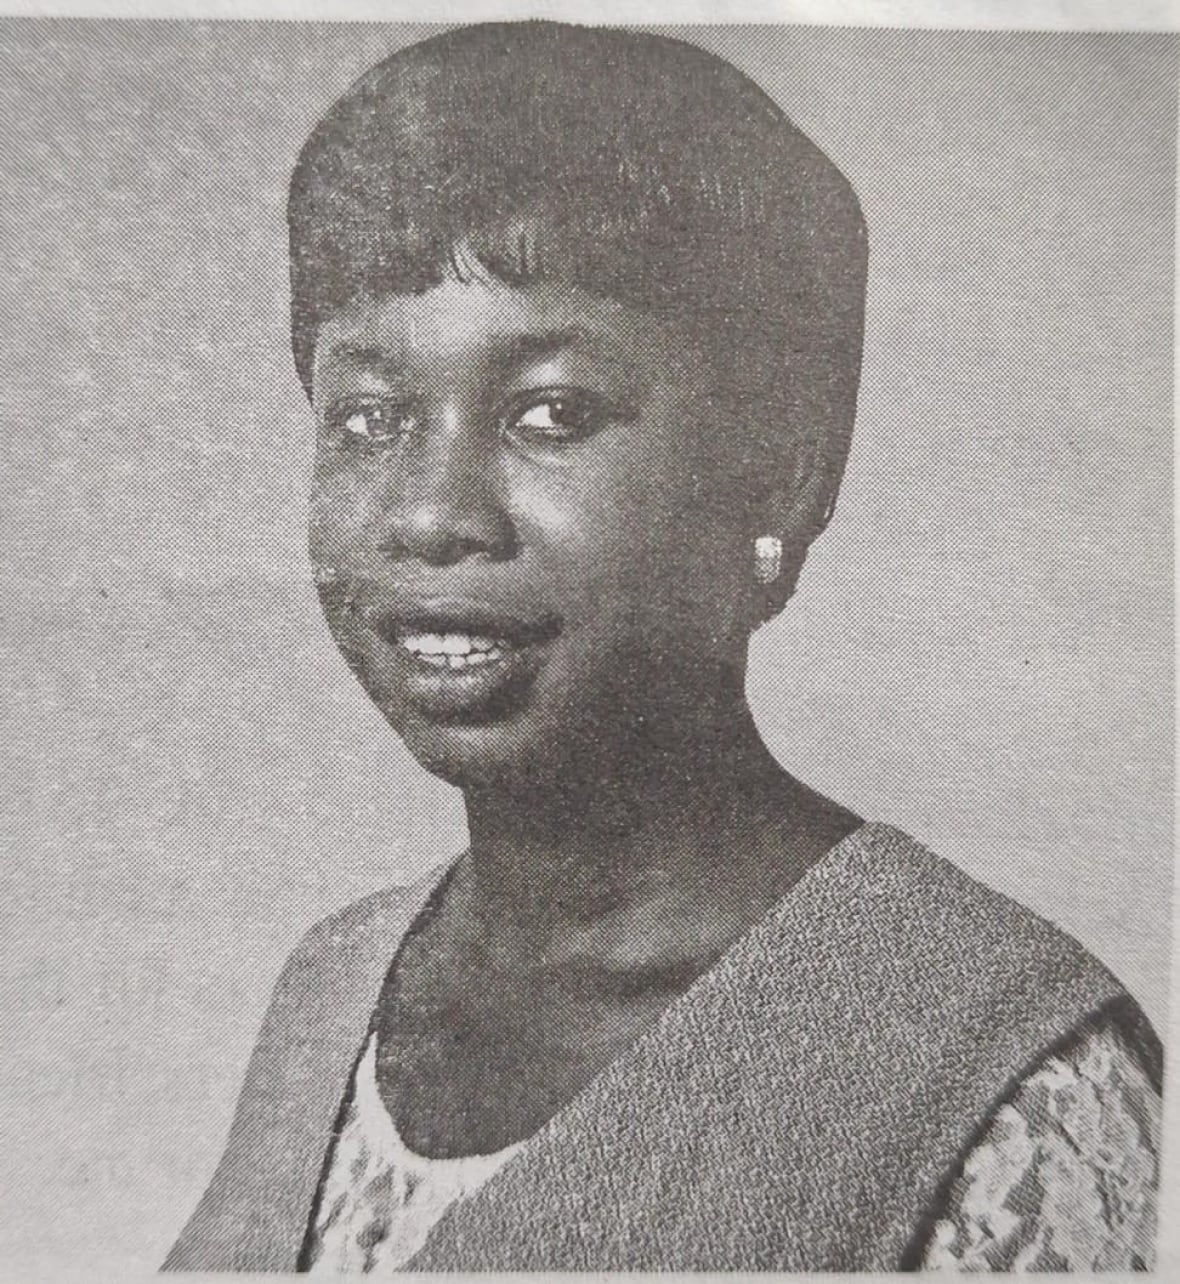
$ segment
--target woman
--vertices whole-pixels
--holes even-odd
[[[254,1054],[225,1155],[168,1267],[383,1272],[396,1269],[1133,1268],[1151,1265],[1159,1113],[1159,1046],[1121,985],[1075,942],[887,827],[865,822],[787,774],[762,744],[743,695],[748,637],[789,600],[809,546],[831,517],[856,410],[867,258],[864,222],[849,183],[758,88],[718,58],[666,37],[533,23],[456,30],[399,52],[363,77],[328,112],[302,150],[290,194],[293,350],[318,425],[310,547],[326,620],[353,673],[423,766],[463,789],[471,848],[413,888],[375,894],[315,927],[284,968]]]

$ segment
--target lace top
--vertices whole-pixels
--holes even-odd
[[[309,1255],[309,1274],[390,1272],[398,1269],[421,1248],[431,1228],[451,1204],[475,1191],[524,1144],[519,1142],[493,1154],[444,1159],[427,1158],[412,1151],[404,1144],[379,1094],[376,1077],[376,1037],[371,1032],[356,1068],[342,1128],[336,1141],[319,1198]]]
[[[923,1268],[978,1271],[1149,1270],[1153,1267],[1162,1101],[1136,1054],[1112,1025],[1099,1025],[1029,1074],[993,1115],[953,1181],[921,1258]],[[441,1160],[415,1155],[402,1141],[377,1091],[374,1036],[370,1036],[356,1069],[342,1123],[313,1216],[308,1258],[312,1274],[389,1273],[404,1265],[421,1248],[431,1228],[451,1204],[471,1195],[517,1152],[523,1141],[493,1154]]]
[[[1045,1060],[997,1111],[963,1165],[925,1252],[924,1266],[980,1271],[1125,1271],[1154,1269],[1162,1102],[1137,1055],[1112,1025],[1096,1027],[1072,1046]]]

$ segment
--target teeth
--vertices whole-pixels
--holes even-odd
[[[404,636],[401,641],[406,648],[422,655],[464,655],[472,651],[487,651],[498,645],[506,645],[493,639],[456,632],[444,634],[433,633]]]
[[[401,638],[401,644],[421,661],[439,668],[461,669],[486,663],[502,658],[504,651],[510,645],[505,640],[457,632],[444,634],[435,633],[408,635]]]
[[[436,655],[418,654],[417,658],[433,667],[460,670],[484,666],[502,658],[503,653],[498,647],[488,651],[472,651],[465,655]]]

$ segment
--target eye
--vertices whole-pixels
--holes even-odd
[[[355,411],[345,419],[343,426],[345,431],[356,437],[370,438],[374,435],[371,425],[371,419],[377,417],[364,411]]]
[[[413,417],[406,408],[397,405],[374,401],[361,403],[353,402],[332,408],[326,418],[326,425],[344,446],[373,446],[386,444],[400,440],[413,428]]]
[[[509,416],[506,425],[508,432],[524,439],[558,443],[579,441],[590,436],[604,426],[611,417],[607,406],[595,395],[579,390],[554,390],[541,394],[529,394],[529,399]]]

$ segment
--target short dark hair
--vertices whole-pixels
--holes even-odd
[[[652,33],[533,21],[460,27],[400,50],[364,74],[326,113],[301,150],[291,183],[289,204],[292,340],[298,374],[310,395],[316,332],[333,313],[361,296],[424,291],[450,275],[462,277],[464,256],[511,285],[556,278],[625,303],[705,320],[734,345],[747,333],[771,339],[776,365],[796,375],[795,412],[815,416],[805,403],[818,399],[851,429],[861,355],[867,251],[864,222],[856,196],[846,178],[759,87],[726,61],[689,43]]]

